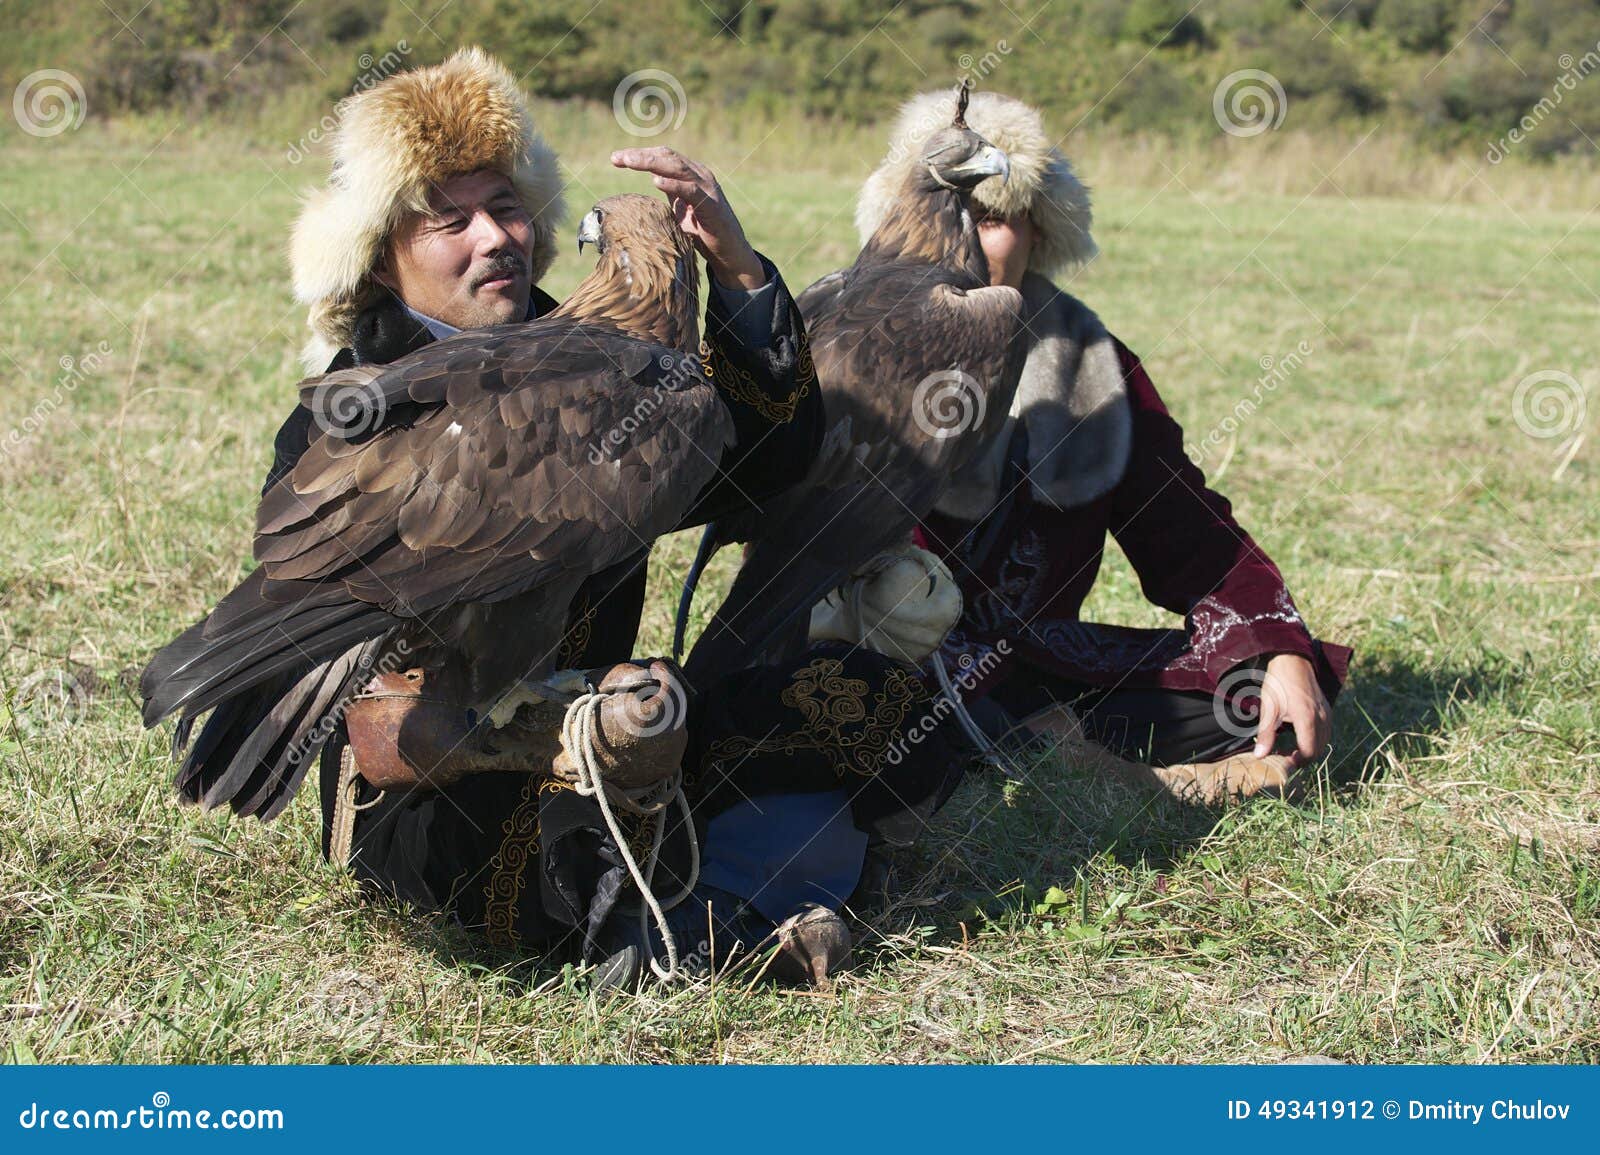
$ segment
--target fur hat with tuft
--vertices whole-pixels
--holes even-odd
[[[407,211],[426,212],[430,188],[452,177],[488,168],[508,175],[533,224],[531,279],[536,283],[549,268],[565,206],[557,156],[536,130],[528,104],[510,71],[480,48],[461,49],[438,65],[400,72],[341,101],[331,146],[333,164],[327,185],[308,195],[292,233],[290,256],[296,299],[309,306],[308,324],[313,333],[302,354],[308,372],[321,372],[338,349],[351,343],[356,317],[381,291],[372,274],[391,232]]]
[[[977,186],[972,197],[979,206],[998,216],[1011,218],[1027,212],[1040,233],[1028,264],[1032,271],[1049,276],[1090,260],[1098,251],[1091,235],[1092,214],[1088,189],[1078,180],[1066,158],[1051,145],[1039,111],[1019,100],[990,92],[975,92],[971,97],[965,120],[971,128],[1007,154],[1012,168],[1008,182],[992,176]],[[893,129],[889,154],[863,185],[855,218],[863,245],[871,237],[915,163],[923,140],[951,122],[955,98],[950,89],[918,95],[904,104]]]

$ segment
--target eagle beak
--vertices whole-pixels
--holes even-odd
[[[992,145],[986,143],[966,161],[944,171],[943,176],[955,183],[971,186],[990,176],[1000,176],[1003,184],[1009,180],[1010,166],[1007,154]]]
[[[586,243],[592,244],[599,248],[602,242],[600,216],[597,210],[591,210],[581,220],[577,235],[578,249],[581,256]]]

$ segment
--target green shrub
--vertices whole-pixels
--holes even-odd
[[[954,83],[966,59],[991,62],[979,78],[984,87],[1029,99],[1069,126],[1089,117],[1125,129],[1179,134],[1208,127],[1212,89],[1223,76],[1251,66],[1269,71],[1286,89],[1296,127],[1365,129],[1381,113],[1388,127],[1443,146],[1506,132],[1550,93],[1564,54],[1580,57],[1600,40],[1600,2],[1590,0],[1215,0],[1192,12],[1189,0],[764,0],[607,0],[591,9],[553,0],[459,0],[431,6],[425,33],[416,0],[328,0],[289,11],[240,0],[166,0],[131,15],[132,35],[100,0],[10,0],[7,9],[15,34],[0,42],[0,78],[15,82],[40,67],[64,68],[85,83],[91,116],[219,110],[247,115],[265,101],[329,105],[365,78],[364,54],[382,60],[406,39],[405,66],[434,63],[457,45],[480,44],[502,57],[537,97],[609,104],[620,80],[639,69],[663,69],[681,81],[691,102],[767,118],[802,116],[832,122],[877,122],[913,92]],[[1529,155],[1582,147],[1596,98],[1584,91],[1544,118]]]
[[[1456,33],[1457,4],[1452,0],[1385,0],[1378,12],[1375,26],[1392,37],[1402,48],[1414,53],[1441,53],[1448,50],[1455,41]]]
[[[1127,7],[1122,29],[1125,36],[1147,45],[1171,48],[1190,46],[1203,46],[1206,41],[1206,30],[1201,18],[1192,10],[1196,7],[1185,0],[1133,0]]]

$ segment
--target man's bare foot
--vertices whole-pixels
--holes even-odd
[[[1275,754],[1259,758],[1247,752],[1218,761],[1151,768],[1168,792],[1182,800],[1214,805],[1231,800],[1241,800],[1263,793],[1282,795],[1288,788],[1292,768],[1290,756]]]
[[[1099,776],[1139,788],[1167,793],[1183,801],[1207,805],[1248,798],[1261,793],[1283,793],[1289,784],[1291,767],[1288,755],[1271,755],[1259,759],[1248,753],[1213,762],[1156,767],[1122,758],[1084,735],[1080,721],[1069,707],[1057,704],[1028,717],[1020,725],[1053,743],[1071,764],[1085,768]]]

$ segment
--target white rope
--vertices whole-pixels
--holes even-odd
[[[953,685],[949,676],[940,651],[936,649],[932,656],[933,665],[942,690],[951,703],[958,721],[968,737],[991,763],[1009,772],[1012,768],[1012,763],[993,739],[973,719],[962,698]]]
[[[346,742],[340,749],[340,768],[336,786],[334,807],[330,835],[329,860],[339,867],[349,867],[353,849],[353,832],[357,814],[375,806],[386,796],[386,791],[381,791],[368,802],[359,804],[355,801],[358,791],[357,779],[359,772],[352,747]]]
[[[671,982],[678,973],[678,947],[666,920],[665,912],[688,898],[699,879],[700,855],[689,806],[683,791],[681,766],[663,781],[636,790],[625,790],[606,783],[596,752],[597,715],[607,695],[587,691],[570,703],[563,720],[561,742],[579,777],[573,788],[580,795],[593,797],[643,901],[639,914],[650,968],[662,982]],[[666,811],[675,801],[681,809],[690,847],[689,879],[677,894],[663,904],[652,889],[667,823]],[[658,816],[644,871],[639,867],[612,809],[614,803],[628,812],[645,817]],[[668,956],[665,970],[659,965],[649,944],[648,925],[653,914]]]

